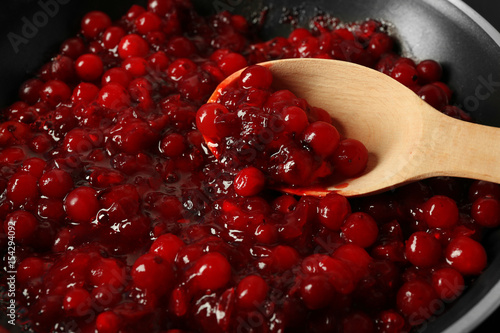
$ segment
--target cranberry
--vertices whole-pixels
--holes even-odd
[[[77,188],[72,191],[65,197],[64,202],[64,207],[66,212],[71,219],[76,222],[88,222],[96,217],[97,212],[99,208],[99,203],[97,197],[97,192],[93,189],[89,187],[82,186]]]
[[[180,249],[185,245],[183,241],[178,237],[172,234],[165,234],[157,238],[151,246],[149,251],[152,253],[157,255],[167,262],[174,263],[177,254]]]
[[[369,273],[369,267],[373,259],[364,249],[357,245],[350,243],[338,247],[332,255],[332,257],[348,263],[351,270],[356,280],[359,280],[365,276]]]
[[[120,27],[115,26],[111,26],[105,30],[102,36],[102,43],[104,47],[110,50],[111,50],[118,46],[118,45],[121,40],[126,34],[125,30]]]
[[[43,82],[41,80],[37,79],[31,79],[29,80],[28,80],[22,84],[19,90],[19,98],[29,104],[34,104],[38,101],[40,94],[40,90],[41,90],[43,86]]]
[[[378,235],[378,227],[374,219],[369,215],[365,213],[360,212],[358,213],[354,213],[348,216],[344,222],[341,228],[344,237],[347,241],[357,245],[364,248],[371,246],[376,240]]]
[[[174,280],[174,272],[169,261],[165,261],[160,257],[153,254],[145,254],[137,259],[134,264],[131,274],[134,284],[139,288],[155,293],[163,294],[167,291],[172,288]]]
[[[353,177],[357,176],[362,173],[365,169],[367,165],[368,161],[368,152],[366,148],[360,141],[353,139],[343,139],[339,144],[337,149],[333,155],[333,161],[337,171],[343,175],[347,177]]]
[[[377,322],[377,332],[392,333],[402,332],[405,326],[405,321],[403,317],[397,312],[393,310],[386,310],[379,314]]]
[[[330,283],[328,279],[325,275],[313,275],[305,278],[301,285],[300,294],[304,302],[308,308],[314,310],[326,307],[331,303],[334,297],[335,291],[333,287]]]
[[[184,137],[176,133],[172,133],[164,137],[160,143],[160,147],[159,148],[161,153],[168,157],[176,157],[182,155],[186,150],[186,143]]]
[[[434,265],[438,263],[440,259],[442,250],[439,241],[430,234],[420,231],[412,234],[409,238],[406,243],[406,247],[405,252],[407,259],[414,265],[420,267],[429,267]]]
[[[80,83],[73,91],[72,97],[71,98],[73,103],[77,104],[80,103],[86,105],[95,100],[99,92],[99,88],[93,84],[89,83]]]
[[[419,80],[421,84],[426,84],[435,82],[441,80],[442,70],[441,65],[437,62],[433,60],[424,60],[419,63],[416,68],[418,73]]]
[[[66,172],[62,170],[57,169],[53,169],[45,173],[41,176],[39,180],[39,184],[40,192],[44,195],[50,198],[64,198],[67,193],[72,189],[74,184],[71,176]]]
[[[118,54],[122,59],[126,59],[132,57],[142,57],[146,56],[149,52],[149,46],[147,42],[143,38],[136,34],[129,34],[122,38],[118,46]]]
[[[405,86],[409,87],[417,83],[418,79],[418,74],[417,69],[413,66],[406,63],[401,62],[396,64],[393,69],[390,76]]]
[[[106,311],[99,314],[96,319],[96,329],[98,333],[117,333],[119,330],[121,326],[121,321],[120,317],[113,312],[111,311]]]
[[[419,89],[417,93],[419,97],[420,97],[430,105],[440,111],[444,106],[448,104],[448,99],[445,92],[439,87],[433,84],[428,84]]]
[[[459,272],[452,268],[445,267],[437,270],[432,274],[432,284],[438,296],[442,299],[446,301],[451,301],[455,299],[462,293],[465,288],[464,279],[462,275]]]
[[[72,37],[63,42],[60,48],[60,50],[61,54],[65,55],[71,58],[71,59],[75,59],[85,52],[85,45],[82,39],[78,37]]]
[[[468,196],[470,201],[472,202],[482,197],[488,196],[496,199],[500,199],[500,185],[494,183],[483,181],[475,181],[471,186],[469,190],[469,194]]]
[[[368,52],[376,58],[380,57],[384,54],[390,52],[393,48],[393,41],[391,37],[384,33],[376,33],[371,36],[368,46]]]
[[[111,109],[120,109],[129,106],[130,102],[130,97],[127,91],[120,85],[116,83],[109,83],[102,87],[99,92],[97,102],[102,106]]]
[[[64,298],[63,306],[65,311],[72,316],[81,317],[88,315],[91,309],[91,298],[89,292],[85,289],[77,287],[67,292]]]
[[[39,194],[38,187],[38,183],[37,179],[33,176],[29,174],[17,173],[11,177],[7,185],[7,197],[13,204],[13,205],[18,207],[27,204],[34,202],[38,198]]]
[[[116,68],[116,67],[108,70],[103,74],[102,79],[102,84],[103,86],[110,83],[115,83],[120,85],[125,88],[127,88],[128,87],[131,80],[131,76],[125,69],[121,68]]]
[[[111,25],[111,20],[108,15],[102,12],[98,11],[92,11],[85,15],[82,20],[81,25],[83,35],[88,38],[92,39],[98,37],[100,33],[101,33],[107,28]]]
[[[446,261],[455,269],[464,275],[478,275],[486,267],[487,261],[487,255],[482,245],[476,241],[466,236],[458,236],[451,241],[445,250]]]
[[[210,253],[204,255],[197,260],[193,268],[193,283],[196,288],[200,290],[216,290],[225,286],[231,278],[231,266],[225,257],[219,253],[216,252]]]
[[[137,30],[140,34],[147,34],[148,32],[155,31],[159,30],[161,26],[161,20],[155,13],[149,12],[145,12],[137,17],[135,21],[135,25]]]
[[[229,53],[226,55],[221,59],[217,62],[218,65],[224,74],[224,75],[228,76],[237,71],[247,66],[247,60],[241,55],[237,53]]]
[[[434,228],[448,228],[452,227],[457,224],[459,217],[459,213],[457,205],[455,201],[450,198],[445,196],[438,195],[429,199],[424,205],[424,217],[425,221],[429,227]]]
[[[255,275],[248,275],[239,282],[236,291],[236,297],[238,306],[242,309],[250,310],[259,307],[263,303],[266,298],[268,293],[269,287],[266,282],[262,277]]]
[[[332,155],[339,145],[340,141],[340,135],[335,127],[330,124],[320,121],[318,121],[311,124],[304,130],[303,135],[303,140],[306,144],[312,148],[314,152],[320,156],[324,157]]]
[[[57,80],[50,80],[44,84],[40,92],[40,98],[45,102],[51,106],[54,107],[60,103],[65,102],[69,100],[71,96],[71,91],[67,84],[61,81]]]
[[[339,230],[347,217],[351,212],[351,207],[349,203],[345,197],[339,195],[334,193],[331,193],[321,199],[318,205],[319,216],[319,220],[323,225],[332,230]]]
[[[262,191],[265,185],[265,179],[264,175],[261,171],[254,167],[248,167],[241,170],[236,176],[234,182],[234,187],[235,191],[238,195],[245,196],[252,196],[257,194]]]
[[[229,112],[225,106],[215,103],[210,103],[202,106],[198,111],[196,117],[196,124],[199,131],[205,136],[209,138],[218,138],[220,134],[215,126],[215,122],[216,118],[222,114],[225,114]]]
[[[400,311],[408,318],[410,325],[418,325],[433,315],[434,311],[440,310],[438,306],[436,309],[436,304],[437,296],[432,286],[423,280],[417,279],[416,280],[407,282],[401,286],[397,294],[397,305]]]
[[[284,120],[285,131],[295,134],[301,134],[308,126],[308,120],[307,115],[304,110],[296,106],[290,106],[283,109],[282,112],[283,122]]]
[[[98,80],[101,76],[103,72],[103,64],[101,59],[97,55],[91,54],[84,54],[77,59],[75,63],[75,67],[77,75],[84,81],[93,81]]]
[[[24,286],[30,283],[35,281],[40,278],[45,274],[46,270],[46,263],[43,259],[35,257],[28,257],[20,262],[17,271],[17,279],[20,285]]]
[[[34,234],[36,230],[39,223],[35,217],[31,213],[21,210],[17,210],[8,215],[7,216],[4,222],[4,229],[6,232],[13,229],[15,232],[15,238],[17,242],[23,243],[29,240]]]
[[[483,197],[474,201],[474,202],[471,208],[471,215],[478,224],[482,226],[491,228],[495,227],[500,226],[500,200],[490,197]]]
[[[239,81],[240,86],[245,89],[255,88],[260,89],[270,89],[272,82],[272,75],[269,69],[261,66],[253,65],[244,70],[241,75]]]

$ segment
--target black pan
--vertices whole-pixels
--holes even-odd
[[[263,9],[267,9],[266,19],[261,31],[263,39],[287,34],[291,28],[280,23],[286,14],[292,13],[299,23],[305,23],[309,18],[322,11],[330,13],[346,21],[362,20],[369,17],[392,22],[397,28],[402,50],[419,59],[431,58],[441,62],[445,70],[445,79],[455,92],[455,103],[471,113],[477,122],[500,127],[500,34],[481,17],[460,0],[317,0],[313,1],[289,0],[193,0],[201,13],[208,14],[224,9],[250,17],[259,17]],[[85,12],[95,9],[106,11],[115,19],[123,14],[132,3],[144,4],[145,1],[123,1],[117,2],[65,0],[3,0],[0,4],[0,108],[16,100],[18,87],[22,81],[29,77],[58,50],[58,45],[66,38],[77,33],[80,19]],[[491,263],[489,267],[461,297],[440,316],[429,321],[419,330],[426,333],[441,332],[470,332],[488,317],[500,303],[500,230],[486,236],[485,243]],[[36,16],[38,26],[29,30],[26,21],[33,23]]]

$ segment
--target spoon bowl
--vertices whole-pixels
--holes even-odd
[[[273,75],[273,89],[289,89],[296,95],[307,100],[309,104],[325,109],[331,116],[334,124],[342,135],[363,142],[369,152],[368,166],[363,174],[356,178],[342,180],[309,188],[293,187],[280,187],[279,190],[292,194],[322,196],[330,192],[335,192],[348,197],[378,193],[407,183],[435,176],[447,176],[469,178],[500,183],[500,129],[461,121],[445,115],[433,108],[411,90],[385,74],[363,66],[341,61],[321,59],[287,59],[268,62],[260,64],[269,68]],[[241,71],[235,73],[222,82],[211,97],[209,103],[215,101],[222,90],[239,76]],[[217,158],[217,144],[207,141],[209,147]]]

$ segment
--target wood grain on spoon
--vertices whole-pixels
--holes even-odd
[[[461,121],[445,115],[432,108],[412,91],[386,75],[374,70],[358,65],[341,61],[318,59],[288,59],[268,62],[260,65],[269,67],[274,77],[273,88],[290,90],[299,97],[306,99],[310,105],[321,107],[330,113],[337,128],[342,135],[359,140],[364,143],[369,152],[369,160],[367,169],[362,175],[354,179],[343,180],[337,184],[327,184],[313,188],[280,188],[282,191],[295,194],[322,195],[332,191],[347,196],[358,196],[380,192],[407,183],[434,176],[450,176],[476,179],[500,183],[500,129]],[[220,85],[210,100],[215,100],[224,86],[239,76],[239,71],[227,79]]]

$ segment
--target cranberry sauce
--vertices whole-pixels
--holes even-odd
[[[463,111],[449,104],[453,93],[441,80],[441,66],[433,60],[418,62],[397,55],[384,25],[374,20],[347,24],[325,17],[317,19],[310,31],[299,27],[288,36],[262,41],[254,39],[251,27],[242,16],[222,13],[212,17],[199,17],[187,0],[150,0],[146,8],[135,5],[115,23],[104,12],[92,11],[83,17],[80,34],[63,42],[58,54],[20,87],[19,100],[2,111],[0,127],[0,247],[3,260],[1,300],[13,299],[8,291],[6,270],[12,259],[6,250],[12,245],[15,250],[17,324],[36,332],[166,332],[170,333],[205,332],[406,332],[432,317],[460,295],[471,281],[487,267],[486,253],[480,242],[483,230],[500,225],[500,185],[441,177],[422,181],[379,195],[352,200],[333,193],[321,198],[282,195],[272,190],[261,171],[237,156],[237,142],[252,130],[251,124],[266,129],[274,113],[255,113],[237,99],[221,99],[222,106],[204,105],[216,86],[227,76],[244,67],[268,60],[295,57],[318,57],[345,60],[376,68],[413,89],[423,99],[451,117],[469,119]],[[299,164],[312,159],[310,174],[324,174],[315,159],[326,161],[346,177],[359,172],[350,158],[363,150],[355,140],[341,139],[337,146],[316,142],[318,136],[336,137],[323,110],[312,108],[286,91],[269,93],[266,73],[241,79],[248,101],[268,103],[281,113],[280,125],[287,129],[276,144],[287,148],[273,164],[278,181],[295,184],[311,182],[316,176],[279,173],[280,164],[294,158]],[[226,137],[224,156],[220,163],[209,151],[202,136]],[[241,123],[238,112],[222,112],[214,127],[206,127],[197,114],[244,108]],[[263,71],[257,66],[247,71]]]
[[[366,168],[369,153],[361,142],[351,139],[342,140],[338,131],[331,123],[331,116],[323,109],[312,107],[304,100],[296,96],[288,90],[272,91],[271,86],[273,78],[270,70],[265,67],[254,65],[245,69],[233,83],[221,90],[217,98],[210,98],[216,102],[203,105],[197,112],[197,128],[211,145],[215,154],[226,167],[239,169],[234,182],[234,187],[237,194],[243,196],[252,196],[258,194],[265,186],[267,177],[269,185],[273,186],[277,184],[307,186],[312,185],[319,179],[333,175],[336,162],[340,164],[339,171],[342,176],[356,176]],[[344,149],[347,147],[357,147],[354,149]],[[341,161],[343,156],[347,163]]]

